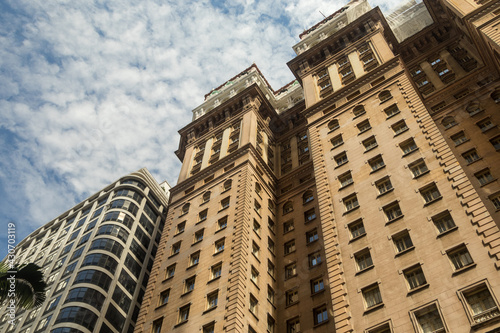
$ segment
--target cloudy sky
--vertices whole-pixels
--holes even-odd
[[[255,62],[275,90],[294,79],[285,63],[294,57],[292,46],[299,41],[299,34],[322,19],[344,5],[347,0],[205,0],[193,1],[119,0],[113,1],[93,0],[0,0],[0,162],[0,257],[6,254],[7,222],[15,222],[18,242],[34,230],[120,177],[146,166],[158,181],[167,180],[174,186],[181,165],[174,153],[178,145],[177,130],[190,122],[192,109],[202,103],[205,94]],[[383,0],[369,2],[387,9]]]

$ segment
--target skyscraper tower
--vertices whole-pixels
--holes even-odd
[[[0,324],[0,331],[7,332],[35,333],[41,332],[64,333],[111,332],[132,332],[136,321],[164,224],[168,195],[169,185],[165,182],[159,185],[145,168],[121,178],[35,231],[18,244],[16,256],[19,265],[33,262],[42,267],[48,286],[46,302],[35,310],[18,312],[13,324],[9,324],[9,313],[3,309]]]
[[[472,1],[452,2],[431,0],[422,2],[410,1],[387,17],[364,1],[353,1],[302,34],[294,50],[298,55],[287,64],[297,79],[275,92],[254,64],[205,96],[205,102],[193,111],[193,121],[179,131],[181,139],[177,155],[183,163],[177,186],[172,188],[168,215],[135,332],[288,332],[499,332],[500,234],[498,229],[500,198],[495,166],[500,164],[498,138],[499,69],[498,1]]]

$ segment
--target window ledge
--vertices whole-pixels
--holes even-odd
[[[221,228],[215,231],[214,234],[218,234],[217,233],[222,231],[226,229],[228,227],[224,227],[222,228]]]
[[[208,203],[210,200],[209,200],[202,202],[200,205],[200,207]]]
[[[284,254],[283,257],[285,257],[296,252],[296,250],[294,250],[290,252]]]
[[[188,214],[188,212],[184,212],[186,213],[182,213],[182,214],[178,216],[178,218],[182,217]]]
[[[203,315],[216,309],[217,308],[217,304],[216,306],[214,306],[204,311],[202,314]]]
[[[410,130],[409,129],[407,126],[407,128],[403,130],[398,133],[394,134],[394,137],[396,137]]]
[[[471,328],[473,331],[477,330],[481,327],[489,325],[500,320],[500,316],[497,315],[490,318],[480,322],[476,322],[471,324]]]
[[[221,276],[217,276],[219,277],[216,277],[208,281],[207,284],[211,283],[221,278]]]
[[[310,245],[315,243],[318,242],[319,238],[314,240],[310,242],[308,242],[307,241],[306,246],[310,246]]]
[[[362,270],[356,272],[355,275],[356,276],[361,274],[374,268],[374,267],[373,263],[372,265],[366,268],[365,268]]]
[[[439,197],[434,199],[430,201],[425,203],[424,206],[425,207],[426,207],[442,199],[443,197],[441,196]]]
[[[362,153],[366,153],[369,152],[374,149],[378,147],[378,144],[374,146],[367,149],[364,149],[366,150]]]
[[[176,253],[175,253],[169,256],[167,259],[169,259],[179,254],[179,252],[178,252]]]
[[[267,299],[268,303],[272,305],[271,306],[275,309],[276,309],[276,307],[273,303],[273,302],[270,301],[272,300]]]
[[[419,286],[409,291],[408,290],[407,297],[413,295],[413,294],[418,292],[424,289],[426,289],[430,286],[429,285],[427,282],[426,284]]]
[[[360,208],[359,204],[358,206],[355,207],[349,210],[344,212],[343,215],[346,215]]]
[[[194,246],[198,244],[204,240],[202,238],[201,240],[195,241],[195,242],[190,245],[193,246]]]
[[[364,129],[364,130],[359,132],[358,135],[358,136],[361,135],[366,132],[372,129],[372,127],[368,127],[370,128]]]
[[[341,167],[347,164],[348,164],[349,161],[347,159],[347,161],[341,164],[336,166],[334,169],[340,168]]]
[[[161,282],[164,283],[172,279],[173,279],[174,276],[171,276],[166,278]]]
[[[285,281],[298,276],[296,275],[298,274],[295,274],[287,277],[285,277]]]
[[[256,256],[253,252],[252,254],[255,259],[256,259],[259,264],[260,264],[260,260],[257,255]]]
[[[455,144],[455,147],[457,147],[464,144],[465,143],[470,141],[470,139],[467,139],[463,141],[458,144]]]
[[[227,206],[222,208],[217,212],[221,212],[229,208],[229,206]]]
[[[348,243],[351,243],[366,236],[367,235],[366,232],[365,233],[354,238],[350,239]]]
[[[380,102],[380,105],[385,103],[390,100],[393,99],[393,96],[391,96],[386,99]]]
[[[173,235],[175,236],[172,237],[177,237],[177,236],[182,234],[183,232],[184,234],[184,231],[180,231],[182,232],[179,232]]]
[[[393,188],[390,189],[380,194],[378,194],[376,198],[378,199],[379,198],[393,191],[395,189]]]
[[[354,182],[352,182],[348,184],[343,186],[338,189],[339,191],[344,189],[354,184]]]
[[[160,309],[164,307],[168,304],[168,302],[163,304],[162,304],[156,307],[155,310],[155,311]]]
[[[365,111],[360,114],[354,116],[353,119],[354,120],[364,115],[366,115],[366,111]]]
[[[318,267],[322,265],[323,261],[313,266],[310,266],[309,268],[310,270]]]
[[[225,189],[219,194],[221,194],[225,193],[231,189],[232,188],[227,188],[229,189]]]
[[[254,317],[258,322],[259,320],[259,319],[257,315],[253,312],[250,310],[249,311]]]
[[[404,217],[404,213],[403,215],[401,215],[389,221],[387,221],[385,225],[391,224],[392,223],[403,218]]]
[[[479,158],[471,162],[467,163],[467,166],[471,165],[483,159],[481,158],[483,157],[479,157]]]
[[[343,145],[345,143],[343,142],[331,148],[331,151]]]
[[[183,297],[193,292],[193,288],[192,290],[190,290],[180,295],[180,297]]]
[[[295,301],[297,302],[294,302],[285,306],[285,309],[293,306],[299,304],[299,301]]]
[[[408,248],[395,254],[395,258],[407,253],[415,249],[415,246],[412,246]]]
[[[498,179],[496,178],[493,179],[481,185],[480,187],[482,187],[494,182]]]
[[[413,179],[416,179],[421,177],[429,173],[431,171],[429,170],[426,171],[422,173],[417,176],[414,176]]]
[[[371,312],[379,309],[385,306],[384,303],[380,303],[378,304],[373,306],[367,309],[363,312],[363,315],[365,315]]]
[[[219,251],[213,254],[213,256],[215,256],[223,252],[224,252],[224,250],[220,250],[222,251]]]
[[[499,127],[495,124],[494,125],[483,130],[482,128],[481,130],[483,134],[488,132],[494,128],[495,128]]]
[[[384,165],[380,167],[375,170],[373,170],[369,173],[372,174],[381,170],[385,168],[387,166],[385,165]]]
[[[174,328],[176,328],[182,325],[183,325],[189,321],[187,320],[184,321],[179,323],[175,325],[174,324]]]
[[[458,226],[455,225],[455,226],[437,235],[436,238],[438,238],[443,237],[443,236],[448,234],[458,229]]]
[[[314,329],[320,326],[327,324],[329,321],[329,319],[326,320],[318,324],[316,324],[313,326],[313,330]]]
[[[413,150],[409,152],[402,155],[402,158],[406,157],[410,155],[419,150],[419,147],[418,147]]]
[[[316,292],[311,293],[311,297],[313,297],[317,295],[323,294],[325,291],[324,287],[323,289],[320,290]]]
[[[335,131],[341,127],[339,126],[336,127],[328,131],[330,132],[326,133],[329,134]]]
[[[315,216],[314,218],[310,219],[306,219],[306,222],[305,220],[304,224],[308,224],[317,219],[316,218]]]
[[[197,266],[198,266],[199,263],[198,263],[191,265],[186,268],[186,270],[189,270]]]
[[[399,111],[392,114],[391,115],[386,117],[386,120],[391,118],[401,113],[401,112],[402,111],[398,110]]]
[[[477,264],[475,263],[471,263],[473,264],[470,264],[457,270],[452,273],[452,276],[455,276],[460,274],[464,272],[469,270],[470,269],[475,268]]]

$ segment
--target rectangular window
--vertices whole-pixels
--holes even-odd
[[[379,288],[377,284],[370,286],[363,289],[362,290],[363,297],[365,302],[365,309],[369,309],[379,304],[382,304],[382,299]]]
[[[215,333],[215,324],[213,323],[209,323],[211,324],[208,324],[204,326],[203,327],[203,331],[201,332],[206,333]]]
[[[408,130],[409,129],[407,125],[404,120],[402,120],[396,123],[391,126],[393,131],[394,131],[395,136],[400,134]]]
[[[181,246],[181,242],[176,242],[178,243],[173,244],[171,248],[171,255],[175,255],[179,253],[180,251]]]
[[[418,148],[414,140],[412,139],[410,139],[400,143],[400,147],[403,153],[403,156],[407,155],[414,151],[418,149]]]
[[[275,331],[275,321],[273,317],[272,319],[272,316],[268,314],[267,317],[267,331],[270,333],[274,333]]]
[[[227,226],[227,218],[228,220],[227,216],[224,217],[218,220],[217,225],[217,230],[221,230],[226,228]]]
[[[254,219],[253,222],[253,230],[256,234],[260,236],[261,227],[259,223]]]
[[[285,267],[285,279],[288,279],[297,275],[297,268],[296,263],[293,263],[286,266]]]
[[[378,326],[377,327],[366,331],[366,333],[392,333],[392,331],[389,323],[385,323],[385,324]]]
[[[403,215],[399,205],[397,202],[395,202],[383,208],[383,210],[386,216],[388,222],[390,222],[397,219]]]
[[[185,228],[186,221],[185,223],[185,221],[180,223],[179,223],[176,228],[176,234],[180,234],[180,233],[184,232]]]
[[[254,242],[252,242],[252,253],[255,257],[259,258],[260,254],[260,247]]]
[[[405,230],[393,236],[392,237],[393,242],[394,244],[395,250],[397,254],[402,253],[412,248],[413,248],[413,244],[409,234],[407,230]]]
[[[414,178],[416,178],[428,172],[429,171],[423,159],[420,159],[416,161],[408,165],[408,166],[412,173]]]
[[[353,180],[351,172],[350,171],[338,176],[338,179],[340,183],[340,188],[343,188],[353,183]]]
[[[185,280],[184,285],[184,291],[182,292],[186,293],[191,292],[193,289],[194,291],[195,283],[195,276],[194,276]]]
[[[275,250],[275,244],[273,240],[269,237],[268,238],[268,249],[270,252],[274,254]]]
[[[318,325],[328,321],[328,315],[327,311],[326,306],[322,306],[313,310],[314,320],[314,325]]]
[[[366,120],[356,125],[359,131],[359,134],[363,133],[371,129],[371,126],[368,120]]]
[[[489,289],[485,283],[465,291],[461,292],[461,298],[465,299],[467,306],[466,310],[469,314],[472,319],[473,324],[477,324],[485,322],[497,317],[500,316],[500,312],[498,306]]]
[[[353,240],[366,234],[362,219],[359,219],[349,224],[348,227],[350,235],[350,239]]]
[[[345,208],[345,211],[348,212],[357,208],[358,206],[359,208],[359,203],[356,195],[354,194],[343,199],[343,203]]]
[[[285,234],[293,230],[294,230],[294,225],[293,220],[290,220],[283,223],[283,233]]]
[[[268,285],[268,289],[267,296],[268,301],[272,304],[274,304],[275,293],[273,289]]]
[[[489,170],[490,169],[485,169],[475,174],[475,176],[478,180],[481,186],[485,185],[493,181],[494,179]]]
[[[365,152],[369,151],[377,147],[378,145],[377,140],[376,142],[375,136],[371,136],[371,137],[363,141],[362,142],[363,145],[365,149]]]
[[[286,333],[299,333],[300,331],[300,323],[299,318],[295,318],[293,319],[287,320],[286,325],[286,329],[287,329]]]
[[[320,264],[321,264],[321,255],[319,251],[309,255],[308,258],[309,263],[309,267],[314,267]]]
[[[227,197],[221,200],[221,209],[225,209],[229,207],[230,203],[230,197]]]
[[[210,276],[211,280],[215,279],[220,277],[222,272],[222,263],[218,263],[220,264],[213,265],[211,268],[211,272]]]
[[[267,271],[270,276],[274,278],[275,276],[275,267],[273,263],[269,260],[268,261],[268,266]]]
[[[204,209],[206,210],[201,211],[198,216],[198,222],[202,222],[206,220],[208,216],[208,209]]]
[[[439,214],[431,218],[435,226],[439,233],[440,234],[441,234],[455,227],[456,226],[448,210],[444,212]]]
[[[443,322],[439,312],[436,306],[436,304],[432,304],[432,305],[420,310],[414,312],[414,316],[416,320],[416,323],[418,327],[420,332],[428,333],[440,333],[445,332],[445,330]]]
[[[285,296],[286,302],[286,306],[289,306],[297,302],[298,302],[298,291],[299,290],[296,289],[292,290],[286,291]]]
[[[401,112],[400,111],[398,108],[397,104],[394,104],[384,109],[384,111],[386,115],[388,119],[389,118]]]
[[[194,243],[196,243],[202,241],[204,236],[204,229],[202,229],[200,230],[196,232],[195,231],[194,239]]]
[[[354,256],[356,264],[356,268],[358,272],[364,270],[373,266],[373,263],[371,255],[369,249],[365,249],[355,254]]]
[[[348,161],[347,155],[346,152],[344,152],[340,154],[335,156],[334,159],[338,167],[347,163]]]
[[[189,263],[189,267],[190,267],[194,266],[198,264],[200,259],[200,253],[199,251],[190,255]]]
[[[324,290],[324,283],[323,278],[318,278],[311,281],[311,293],[314,294]]]
[[[485,132],[492,128],[496,126],[491,120],[489,117],[478,122],[477,125],[481,130],[483,132]]]
[[[441,198],[441,195],[435,183],[432,183],[432,184],[420,189],[419,190],[419,191],[421,195],[424,200],[425,204],[429,204]]]
[[[220,240],[216,242],[215,243],[215,252],[216,254],[222,252],[224,249],[225,240],[223,239]]]
[[[453,142],[454,142],[455,146],[457,146],[467,141],[468,141],[468,139],[465,134],[464,131],[461,131],[455,134],[450,137]]]
[[[291,253],[295,251],[295,240],[293,240],[286,242],[284,245],[284,254],[286,255]]]
[[[310,209],[304,213],[305,223],[311,222],[312,221],[316,218],[315,209],[313,208],[311,209]]]
[[[489,197],[489,198],[493,204],[496,210],[500,210],[500,194],[496,194]]]
[[[167,267],[166,272],[166,276],[167,280],[168,278],[172,278],[174,276],[175,272],[175,267],[176,265],[174,264]]]
[[[261,211],[261,207],[260,203],[256,200],[254,200],[254,209],[256,213],[260,215]]]
[[[475,149],[472,149],[462,154],[462,157],[466,160],[468,164],[470,164],[480,159],[480,157]]]
[[[216,307],[217,307],[218,299],[218,291],[215,291],[214,293],[208,294],[206,298],[207,300],[206,310],[212,309]]]
[[[372,172],[374,172],[386,166],[383,160],[381,155],[379,155],[369,160],[368,162],[372,170]]]
[[[447,254],[453,266],[455,271],[459,270],[465,267],[470,266],[474,264],[473,260],[470,255],[465,245],[461,245],[451,250],[447,251]]]
[[[384,178],[375,182],[375,185],[377,189],[379,195],[381,195],[390,191],[393,189],[392,184],[389,177],[384,177]]]
[[[249,310],[255,315],[257,315],[258,302],[257,298],[256,298],[252,295],[250,295],[249,306]]]
[[[408,288],[410,291],[427,284],[427,282],[423,273],[422,269],[420,265],[404,270],[403,273],[405,277],[407,284]]]
[[[490,141],[490,142],[496,150],[500,150],[500,136],[499,136],[492,138]]]
[[[307,232],[306,235],[306,240],[307,244],[309,244],[317,240],[318,240],[319,236],[318,235],[317,229],[316,228],[312,230]]]
[[[185,306],[184,306],[179,309],[178,324],[179,324],[183,323],[187,321],[189,317],[190,304],[189,304]]]
[[[333,148],[336,148],[340,146],[344,143],[343,140],[343,139],[341,134],[331,139],[331,143]]]
[[[170,289],[169,289],[162,291],[160,294],[160,296],[158,304],[160,306],[168,303],[169,299],[170,291]]]

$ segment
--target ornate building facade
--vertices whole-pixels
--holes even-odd
[[[38,229],[32,233],[17,245],[16,260],[18,264],[35,263],[42,268],[48,286],[46,300],[43,305],[33,310],[17,312],[14,320],[9,313],[3,306],[0,322],[0,332],[36,333],[41,332],[64,333],[111,332],[133,332],[134,328],[151,270],[165,220],[169,186],[166,182],[159,185],[146,169],[141,169],[118,180]]]
[[[297,56],[287,64],[297,79],[277,91],[271,89],[255,64],[205,96],[205,102],[193,111],[193,121],[180,131],[181,139],[177,155],[183,163],[177,186],[172,188],[168,215],[135,332],[285,332],[290,333],[305,332],[500,332],[500,234],[499,230],[500,190],[499,182],[500,118],[500,2],[473,0],[446,1],[409,2],[387,17],[364,1],[353,1],[304,33],[294,49]]]

